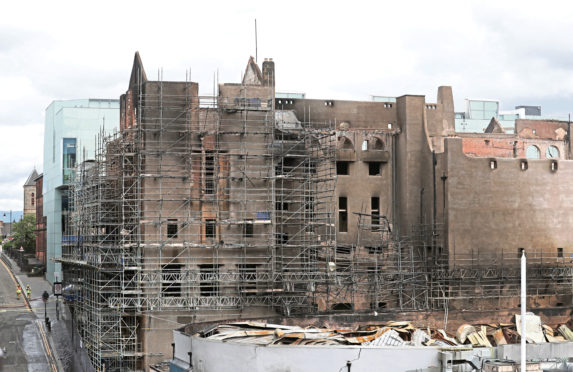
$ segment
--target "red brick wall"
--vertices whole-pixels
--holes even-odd
[[[523,141],[510,138],[505,138],[501,139],[497,138],[463,138],[462,143],[462,147],[464,154],[471,156],[484,157],[505,157],[510,158],[514,157],[514,147],[513,143],[517,142],[515,145],[516,157],[524,157],[526,147]]]

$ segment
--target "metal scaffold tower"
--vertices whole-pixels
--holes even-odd
[[[146,330],[141,315],[168,312],[226,311],[227,316],[238,316],[244,309],[255,306],[286,314],[314,312],[316,287],[325,281],[327,265],[335,239],[332,205],[335,178],[334,165],[335,147],[332,123],[312,123],[299,120],[293,112],[274,109],[274,91],[269,87],[241,85],[221,86],[219,95],[199,98],[195,83],[159,81],[139,86],[128,100],[135,112],[134,124],[111,136],[99,138],[96,160],[79,165],[70,196],[72,206],[61,261],[64,265],[66,284],[73,284],[77,299],[73,309],[84,345],[96,369],[110,371],[140,370],[142,358],[150,353],[141,343]]]
[[[359,212],[356,239],[352,244],[338,244],[336,237],[336,215],[342,211],[347,219],[347,206],[335,205],[337,141],[336,122],[313,122],[299,111],[276,109],[273,84],[221,84],[212,96],[199,96],[197,83],[148,81],[135,68],[128,92],[122,99],[122,131],[97,139],[96,159],[79,164],[69,191],[70,210],[62,244],[63,279],[73,293],[73,314],[85,349],[97,371],[133,371],[145,369],[144,359],[155,355],[148,345],[154,337],[156,319],[179,326],[178,315],[186,321],[247,317],[254,308],[257,316],[308,314],[329,311],[443,310],[488,301],[488,306],[508,307],[518,292],[519,278],[518,257],[501,249],[459,253],[446,246],[447,228],[437,223],[415,225],[410,233],[398,237],[391,220],[382,214],[378,196],[369,213]],[[561,257],[547,257],[528,251],[529,295],[563,297],[563,301],[571,301],[573,270],[570,262]]]

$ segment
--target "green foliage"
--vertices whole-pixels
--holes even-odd
[[[25,215],[20,221],[13,224],[12,228],[12,232],[13,240],[9,243],[14,249],[18,249],[21,247],[23,247],[26,253],[35,253],[35,235],[34,230],[36,226],[36,222],[35,215]]]

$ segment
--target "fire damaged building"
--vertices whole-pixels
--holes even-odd
[[[494,122],[485,134],[456,134],[452,87],[439,86],[435,103],[420,95],[404,95],[384,102],[350,101],[329,99],[285,98],[275,93],[275,62],[266,58],[260,69],[253,57],[249,60],[241,82],[219,84],[214,96],[200,96],[198,83],[148,80],[140,56],[136,53],[127,91],[121,97],[120,132],[99,139],[95,160],[79,164],[70,192],[71,210],[61,259],[65,282],[77,291],[73,308],[82,342],[96,370],[138,370],[171,357],[172,330],[188,323],[233,319],[320,314],[341,311],[359,312],[510,309],[518,307],[519,279],[518,257],[524,250],[529,260],[530,285],[528,299],[532,308],[554,308],[563,313],[571,310],[573,239],[571,205],[573,190],[568,123],[519,120],[514,134],[507,134]]]

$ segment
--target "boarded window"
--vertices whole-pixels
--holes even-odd
[[[540,157],[540,151],[538,147],[534,145],[531,145],[527,147],[526,152],[526,158],[531,159],[539,159]]]

